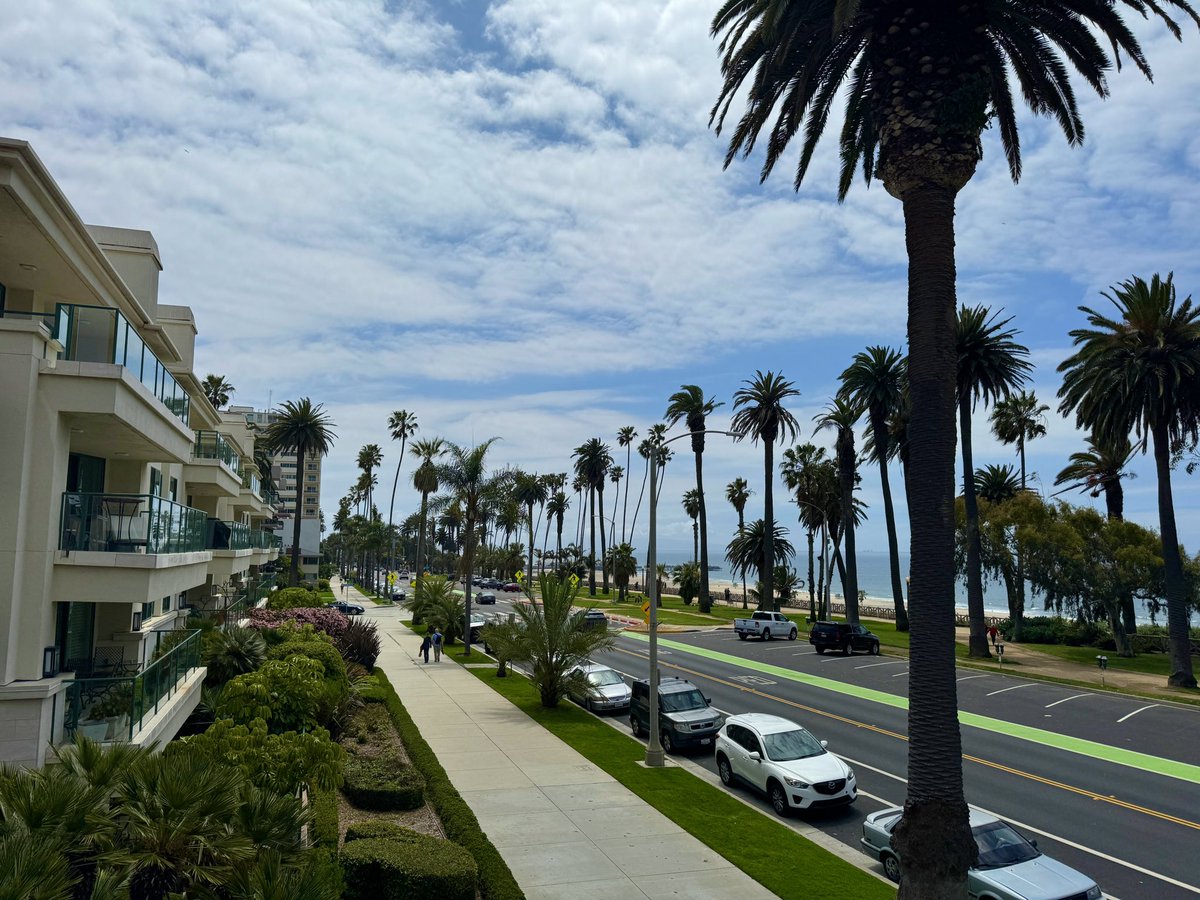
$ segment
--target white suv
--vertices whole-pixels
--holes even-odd
[[[842,805],[854,802],[857,796],[857,787],[853,770],[838,757],[826,750],[826,742],[818,740],[800,725],[777,716],[762,714],[743,714],[730,717],[718,734],[715,749],[718,772],[724,784],[731,787],[735,781],[743,782],[767,796],[777,814],[785,815],[792,809],[810,809]]]

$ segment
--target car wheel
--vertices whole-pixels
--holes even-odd
[[[593,704],[590,699],[585,699],[583,703],[584,708],[589,712],[594,712]]]
[[[877,641],[872,644],[871,649],[871,654],[876,656],[880,655],[881,651],[880,643]]]
[[[788,641],[795,641],[798,636],[798,630],[794,628],[788,633]]]
[[[739,633],[738,635],[739,639],[744,641],[748,639],[748,635],[744,633]]]
[[[896,857],[890,854],[884,854],[882,862],[885,873],[889,879],[896,883],[900,882],[901,877],[900,862]]]
[[[852,651],[851,644],[848,642],[842,646],[842,651],[843,655],[847,656],[851,655]]]
[[[728,759],[723,755],[717,756],[717,767],[719,776],[723,784],[729,787],[733,785],[733,774]]]
[[[636,716],[631,716],[630,721],[632,733],[634,737],[641,738],[643,734],[642,728],[640,723]]]
[[[771,641],[771,633],[769,629],[764,629],[762,633],[762,639],[765,641]]]
[[[668,754],[673,754],[676,748],[675,748],[673,740],[669,731],[664,730],[661,734],[661,744],[664,751]]]
[[[821,646],[815,646],[815,650],[818,655],[824,655],[826,647]]]
[[[768,796],[772,807],[777,815],[784,817],[788,816],[789,809],[786,795],[781,785],[777,782],[772,781],[769,787]]]

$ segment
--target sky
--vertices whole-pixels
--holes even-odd
[[[837,146],[823,142],[802,191],[792,191],[795,149],[763,185],[757,157],[722,168],[725,145],[707,123],[720,84],[717,48],[707,29],[717,4],[688,0],[461,0],[457,2],[26,0],[0,17],[0,134],[29,141],[86,222],[151,230],[162,252],[160,302],[192,306],[198,323],[196,373],[221,373],[237,388],[232,402],[260,407],[306,396],[325,405],[339,438],[326,464],[321,504],[328,520],[356,477],[355,456],[365,442],[384,446],[383,514],[399,452],[385,429],[393,409],[415,412],[422,435],[464,444],[499,436],[489,460],[542,473],[569,470],[571,450],[595,435],[614,444],[618,428],[632,424],[643,436],[681,384],[695,383],[723,403],[708,427],[726,427],[733,393],[757,370],[781,371],[802,393],[792,408],[809,440],[830,447],[831,434],[811,429],[854,353],[871,344],[904,345],[906,268],[900,205],[878,185],[855,184],[844,204],[836,200]],[[1153,85],[1129,67],[1111,77],[1112,98],[1102,102],[1077,82],[1087,141],[1072,149],[1052,122],[1022,114],[1023,179],[1012,185],[994,132],[984,134],[984,160],[957,204],[959,301],[1003,310],[1032,352],[1032,389],[1052,408],[1081,304],[1102,305],[1101,290],[1131,276],[1173,271],[1182,296],[1200,289],[1200,71],[1195,28],[1178,44],[1158,24],[1133,21],[1155,72]],[[740,475],[752,484],[748,519],[762,515],[762,448],[712,437],[704,457],[711,547],[718,558],[737,525],[723,486]],[[678,499],[695,481],[685,439],[668,470],[660,513],[660,554],[683,556],[691,549],[691,528]],[[1028,447],[1034,488],[1052,494],[1055,474],[1084,442],[1073,424],[1052,411],[1046,436]],[[1127,517],[1158,527],[1152,462],[1140,459],[1126,488]],[[1181,540],[1193,551],[1200,545],[1200,506],[1194,477],[1178,471],[1174,487]],[[858,546],[886,550],[878,475],[866,468],[860,495],[869,508]],[[1014,452],[994,440],[982,409],[973,424],[976,465],[1015,462]],[[398,520],[417,507],[406,459],[395,506]],[[801,538],[779,485],[776,515]],[[630,517],[643,476],[635,453]],[[902,495],[896,497],[902,545],[908,538]],[[645,551],[645,508],[632,544]]]

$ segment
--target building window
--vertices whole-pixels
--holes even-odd
[[[319,564],[319,557],[315,556],[302,556],[302,565],[310,566],[314,566]]]
[[[155,467],[151,467],[150,472],[150,483],[149,494],[156,496],[161,496],[163,481],[161,471]]]
[[[145,602],[141,604],[141,613],[143,622],[150,620],[156,615],[156,604],[153,602]]]
[[[169,498],[173,501],[178,501],[178,479],[175,477],[170,477],[170,489]]]

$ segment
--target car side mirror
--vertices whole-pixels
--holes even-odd
[[[1038,844],[1037,840],[1033,839],[1030,839],[1030,844],[1036,849],[1038,848]]]
[[[753,761],[757,762],[761,762],[761,754],[757,751],[750,751],[748,754],[748,758]]]
[[[828,744],[828,741],[824,740],[820,740],[820,744],[823,748],[827,748]]]
[[[704,698],[706,705],[711,705],[711,699],[707,697],[704,697]]]

